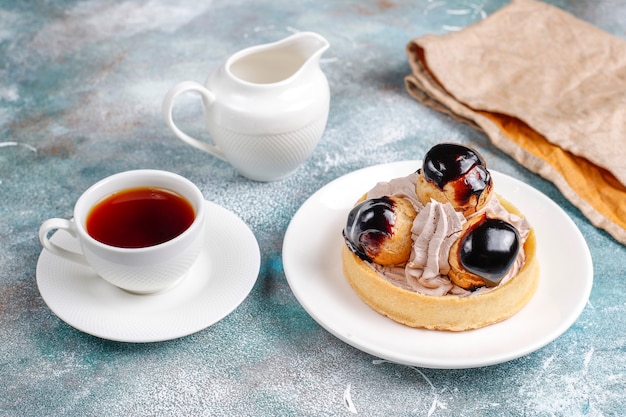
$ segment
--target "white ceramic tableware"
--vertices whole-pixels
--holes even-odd
[[[56,218],[46,220],[40,227],[39,238],[43,247],[52,253],[73,262],[91,267],[103,279],[116,286],[130,292],[143,294],[159,292],[170,288],[180,281],[198,257],[204,240],[205,208],[205,201],[201,192],[191,181],[179,175],[167,171],[151,170],[134,170],[115,174],[100,181],[88,188],[76,201],[72,220]],[[150,246],[137,248],[127,248],[108,245],[93,238],[87,231],[86,224],[88,215],[93,207],[105,198],[117,192],[138,187],[153,187],[172,191],[180,195],[190,203],[195,213],[195,219],[185,231],[168,241]],[[51,241],[49,235],[53,230],[66,230],[79,241],[82,253],[71,251],[60,246]]]
[[[193,81],[184,81],[174,86],[165,96],[163,102],[163,115],[168,125],[178,138],[197,148],[229,162],[242,175],[256,181],[271,181],[283,179],[295,171],[312,153],[320,140],[326,125],[329,110],[330,94],[327,80],[319,65],[320,57],[329,46],[327,40],[317,33],[301,32],[276,42],[252,47],[237,52],[211,73],[204,85]],[[194,138],[183,132],[173,121],[173,110],[175,99],[186,91],[200,94],[211,143]]]
[[[147,296],[129,293],[110,284],[96,275],[91,269],[57,256],[45,249],[41,251],[36,269],[37,285],[42,298],[52,312],[68,324],[81,331],[104,339],[136,343],[157,342],[185,336],[207,328],[233,312],[246,298],[255,284],[260,269],[260,250],[254,234],[242,219],[227,209],[209,201],[205,201],[206,212],[205,239],[199,256],[180,283],[170,290]],[[67,249],[79,251],[80,245],[71,235],[62,230],[50,237],[53,242]]]
[[[522,310],[507,320],[475,330],[459,332],[437,331],[412,328],[398,323],[376,312],[360,299],[343,276],[340,251],[344,241],[341,232],[345,226],[348,213],[362,194],[379,182],[409,175],[422,165],[422,161],[402,161],[363,168],[336,179],[313,194],[294,215],[285,234],[282,257],[285,275],[292,291],[305,310],[322,326],[341,340],[361,350],[383,359],[411,366],[452,369],[487,366],[515,359],[535,351],[557,338],[573,324],[586,306],[593,285],[593,266],[590,252],[582,234],[565,211],[541,192],[518,180],[493,170],[491,174],[499,194],[521,211],[535,229],[541,274],[537,293]],[[463,353],[459,354],[459,346],[463,346]]]

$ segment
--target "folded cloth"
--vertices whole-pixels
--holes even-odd
[[[494,144],[522,165],[549,180],[597,227],[604,229],[622,244],[626,244],[626,41],[611,35],[555,7],[533,0],[515,0],[485,19],[460,31],[443,35],[427,35],[408,42],[407,52],[412,71],[404,80],[409,94],[423,103],[484,131]]]

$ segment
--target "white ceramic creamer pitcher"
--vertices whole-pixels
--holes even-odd
[[[329,46],[327,40],[317,33],[301,32],[276,42],[252,47],[240,51],[229,58],[209,76],[204,86],[194,81],[184,81],[173,87],[166,95],[163,102],[163,114],[167,123],[178,138],[195,147],[227,161],[244,176],[257,181],[275,181],[289,176],[310,156],[322,136],[328,117],[330,97],[328,82],[319,65],[320,57]],[[212,143],[191,137],[178,128],[173,120],[172,111],[176,97],[186,92],[196,92],[202,96],[205,118]]]

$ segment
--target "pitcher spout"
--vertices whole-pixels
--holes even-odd
[[[240,82],[251,84],[273,84],[288,81],[304,71],[306,67],[318,66],[321,55],[329,48],[329,42],[322,36],[313,32],[299,32],[276,42],[252,47],[241,51],[230,58],[225,65],[226,72],[232,77]]]
[[[321,56],[329,47],[329,42],[322,36],[313,32],[300,32],[285,39],[286,41],[293,40],[298,46],[298,48],[303,57],[308,61],[319,61]]]

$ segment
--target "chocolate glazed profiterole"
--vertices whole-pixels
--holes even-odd
[[[383,265],[394,265],[406,262],[409,258],[411,250],[411,229],[416,213],[410,202],[400,197],[387,196],[368,200],[361,202],[350,212],[347,225],[343,232],[345,242],[361,259]]]
[[[463,213],[466,218],[484,208],[491,195],[492,187],[491,176],[482,157],[472,149],[455,143],[443,143],[434,146],[426,153],[416,187],[416,191],[419,199],[425,206],[431,199],[441,202],[449,202],[455,210]]]
[[[474,217],[464,225],[463,232],[459,239],[455,241],[450,250],[449,261],[451,269],[448,275],[451,281],[463,289],[474,290],[483,286],[490,287],[496,287],[509,271],[518,256],[521,238],[514,226],[503,220],[495,218],[490,218],[483,214]]]
[[[422,167],[414,174],[397,180],[409,186],[415,193],[410,202],[404,192],[372,198],[362,198],[350,212],[343,233],[345,243],[341,252],[344,275],[357,295],[373,309],[397,322],[413,327],[440,330],[460,331],[479,328],[507,319],[519,311],[532,297],[538,285],[539,267],[535,254],[536,243],[534,232],[516,208],[494,193],[491,176],[482,157],[475,150],[458,144],[444,143],[432,147],[425,156]],[[419,285],[428,285],[435,281],[444,289],[445,293],[434,295]],[[435,260],[436,269],[417,266],[418,259]],[[427,279],[414,287],[408,285],[416,269],[420,271],[417,279]],[[456,213],[454,227],[449,222],[451,218],[430,213]],[[398,283],[398,270],[407,273],[406,282]],[[421,235],[426,230],[433,235],[427,235],[427,248]],[[436,233],[441,226],[446,234]],[[454,241],[446,246],[441,240]],[[395,192],[391,183],[384,183]]]

